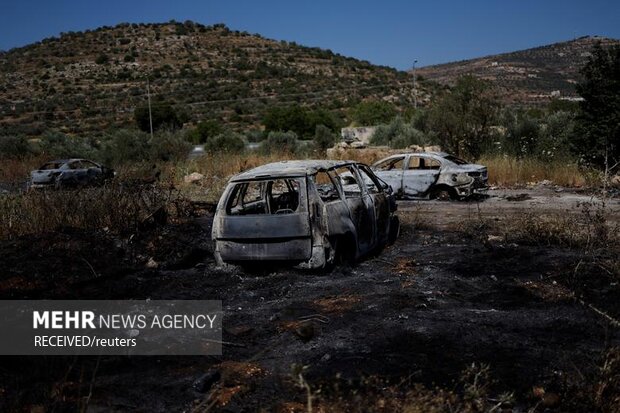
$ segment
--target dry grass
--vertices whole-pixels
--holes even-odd
[[[278,153],[267,155],[263,155],[255,153],[250,153],[235,155],[223,154],[208,154],[198,158],[176,165],[169,171],[170,177],[181,190],[185,196],[194,200],[217,202],[229,179],[234,175],[244,171],[267,163],[285,160],[297,159],[294,155],[289,153]],[[204,179],[194,183],[189,184],[184,182],[184,177],[195,172],[204,175]]]
[[[49,157],[41,156],[37,156],[35,157],[30,157],[24,160],[10,159],[2,159],[0,163],[0,182],[15,183],[26,181],[30,175],[30,171],[39,167],[47,161]]]
[[[492,157],[484,157],[478,160],[477,163],[488,166],[489,176],[489,183],[496,186],[507,187],[548,180],[557,185],[568,187],[580,187],[600,184],[600,178],[593,174],[582,171],[574,161],[558,161],[547,162],[536,159],[518,159],[510,157],[500,156],[494,156]]]
[[[106,230],[112,232],[134,231],[163,206],[170,202],[176,195],[173,191],[152,186],[129,187],[125,185],[112,184],[99,188],[88,188],[72,191],[32,191],[22,194],[12,194],[0,197],[0,239],[12,238],[27,234],[33,234],[57,230],[66,227],[94,230]]]

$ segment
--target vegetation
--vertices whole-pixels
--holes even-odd
[[[335,144],[337,140],[337,136],[334,132],[324,125],[321,124],[316,126],[314,140],[315,145],[318,150],[323,151],[331,147]]]
[[[363,126],[370,126],[388,122],[397,115],[398,111],[394,105],[388,102],[382,101],[365,101],[367,102],[362,102],[350,109],[349,114],[350,118],[356,125]]]
[[[270,132],[268,135],[266,140],[261,144],[260,149],[261,153],[266,154],[288,153],[293,154],[299,150],[299,144],[296,132],[289,131],[291,132]]]
[[[581,111],[577,119],[577,132],[571,141],[571,149],[583,162],[605,168],[605,170],[613,169],[620,161],[620,46],[604,49],[597,43],[587,64],[582,70],[583,80],[576,88],[584,100],[580,104]]]
[[[462,157],[477,158],[483,153],[491,138],[491,128],[496,113],[497,105],[486,83],[472,76],[465,76],[458,79],[456,86],[442,95],[430,108],[428,122],[430,127],[436,134],[436,142],[446,151]]]
[[[0,99],[19,103],[0,107],[0,126],[5,134],[38,137],[51,128],[75,135],[94,135],[111,127],[123,129],[135,124],[134,109],[146,106],[147,76],[150,80],[152,98],[165,100],[172,108],[186,108],[188,121],[195,124],[206,119],[215,119],[224,127],[238,132],[259,127],[266,112],[272,107],[301,106],[310,113],[321,110],[325,116],[300,129],[277,126],[269,131],[295,131],[300,139],[313,139],[317,123],[334,130],[338,129],[350,106],[362,100],[377,100],[386,95],[392,96],[399,110],[411,105],[411,86],[406,73],[335,54],[330,51],[300,46],[292,42],[280,42],[243,32],[232,31],[222,24],[207,26],[191,22],[170,22],[162,24],[118,25],[49,39],[5,52],[0,63]],[[145,121],[140,129],[147,130]]]
[[[138,127],[141,131],[150,132],[151,128],[151,121],[153,132],[164,128],[169,129],[179,129],[183,126],[184,119],[183,115],[176,110],[169,103],[156,103],[152,105],[149,112],[149,105],[140,106],[134,110],[134,117]]]
[[[321,109],[312,110],[296,105],[285,107],[271,107],[266,113],[263,119],[263,123],[266,133],[273,132],[282,132],[293,131],[300,139],[311,139],[314,135],[318,125],[322,125],[333,132],[337,131],[342,126],[342,122],[337,117],[334,113]]]

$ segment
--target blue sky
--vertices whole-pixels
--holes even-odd
[[[22,46],[62,32],[83,30],[125,22],[157,22],[193,20],[205,24],[224,23],[232,29],[245,30],[278,40],[295,41],[300,44],[330,49],[338,53],[401,69],[409,69],[416,58],[420,66],[470,58],[527,48],[587,35],[600,35],[620,39],[620,0],[559,1],[555,0],[435,1],[355,0],[274,1],[246,0],[211,1],[115,0],[98,1],[76,0],[3,0],[0,10],[0,51]]]

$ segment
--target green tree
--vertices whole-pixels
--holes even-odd
[[[425,146],[430,143],[430,139],[425,133],[414,126],[414,121],[406,122],[402,117],[398,116],[388,124],[378,126],[371,139],[371,143],[374,145],[386,145],[392,148],[405,148],[411,145]]]
[[[165,103],[154,103],[151,108],[153,132],[163,128],[172,129],[172,130],[181,128],[183,124],[183,115],[169,104]],[[145,105],[135,109],[134,116],[139,129],[145,132],[150,132],[149,107]]]
[[[583,162],[603,168],[607,171],[617,165],[620,160],[620,47],[616,46],[605,49],[598,43],[594,48],[591,56],[588,62],[581,72],[583,79],[577,86],[577,91],[584,100],[580,103],[581,111],[577,119],[576,132],[570,142],[571,151],[580,157]]]
[[[296,153],[299,148],[299,144],[296,132],[288,131],[290,132],[270,132],[265,141],[263,141],[260,147],[260,151],[265,154],[281,152]]]
[[[211,138],[213,138],[224,133],[225,131],[222,125],[221,121],[211,119],[205,121],[199,122],[195,129],[189,133],[190,140],[195,143],[203,143],[207,142]]]
[[[477,158],[488,145],[492,135],[490,127],[496,115],[498,104],[492,96],[486,83],[472,76],[463,76],[457,80],[455,87],[441,95],[430,109],[428,121],[429,127],[436,135],[438,142],[444,150],[462,157],[470,157]]]
[[[324,151],[334,145],[337,139],[336,135],[327,127],[321,124],[316,126],[314,139],[314,143],[317,149]]]
[[[244,151],[245,147],[245,141],[242,135],[238,133],[230,131],[226,131],[216,136],[210,137],[206,140],[205,149],[208,152],[218,152],[239,153]]]
[[[382,101],[369,101],[365,102],[362,102],[353,107],[349,112],[349,115],[356,125],[363,126],[369,126],[388,123],[397,115],[397,111],[394,105],[388,102]]]
[[[281,132],[292,131],[299,137],[303,139],[312,139],[317,125],[321,124],[335,132],[341,125],[340,120],[331,112],[322,109],[312,110],[296,105],[285,107],[273,107],[268,109],[263,118],[263,123],[266,133],[272,132]]]

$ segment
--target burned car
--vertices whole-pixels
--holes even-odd
[[[377,178],[368,166],[352,161],[305,160],[276,162],[252,169],[231,178],[218,203],[213,224],[212,237],[215,244],[214,254],[218,264],[247,264],[255,261],[287,263],[303,268],[328,268],[340,263],[353,261],[370,252],[379,250],[396,239],[400,225],[395,213],[396,203],[388,185]]]
[[[111,169],[89,160],[83,159],[64,159],[62,160],[55,160],[47,162],[38,169],[31,172],[30,188],[34,189],[41,188],[52,188],[56,189],[72,187],[93,186],[99,185],[109,179],[114,178],[115,172]]]
[[[467,198],[477,193],[482,193],[488,189],[488,175],[486,166],[471,164],[454,156],[441,152],[426,152],[422,153],[409,153],[394,155],[383,159],[373,164],[372,168],[377,176],[391,186],[398,198],[434,198],[442,200]]]

